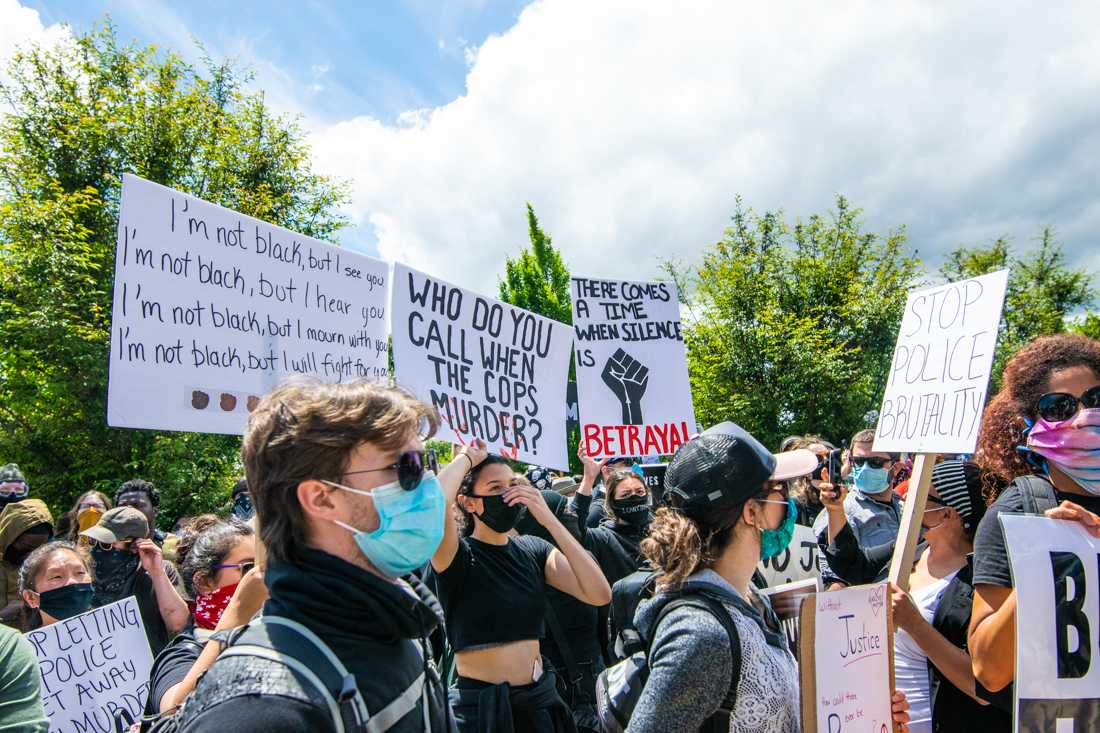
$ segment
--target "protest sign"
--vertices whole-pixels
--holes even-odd
[[[994,354],[1008,274],[1007,269],[988,275],[911,292],[907,300],[880,410],[874,445],[875,451],[927,453],[972,453],[975,447]]]
[[[1079,523],[1034,516],[1001,514],[999,518],[1003,527],[1016,594],[1015,730],[1024,733],[1078,733],[1095,730],[1100,717],[1100,557],[1100,540],[1089,535]]]
[[[770,587],[791,583],[796,581],[820,579],[819,560],[820,552],[815,534],[810,527],[795,524],[792,540],[786,549],[778,555],[760,562],[758,569]]]
[[[41,675],[40,690],[51,733],[83,733],[87,731],[114,731],[113,715],[116,710],[126,710],[136,719],[141,716],[149,691],[149,679],[153,658],[135,598],[131,596],[111,604],[30,632],[25,635],[36,651]]]
[[[894,729],[891,711],[891,701],[894,682],[890,601],[887,583],[854,587],[815,595],[802,604],[800,624],[800,666],[802,705],[802,729],[804,733],[846,733],[850,731],[873,733],[888,733]]]
[[[580,410],[582,444],[587,454],[594,457],[672,455],[696,427],[675,284],[663,282],[648,283],[573,277],[571,283],[574,333],[576,340],[576,369]]]
[[[572,341],[568,326],[511,305],[465,290],[398,263],[394,272],[393,303],[393,346],[396,381],[438,409],[442,422],[437,438],[463,444],[479,437],[487,443],[491,452],[544,467],[567,468],[566,429],[566,388]]]
[[[797,658],[800,654],[799,643],[800,614],[802,602],[808,598],[812,604],[812,597],[821,591],[821,583],[819,578],[813,578],[781,584],[776,586],[759,589],[760,593],[768,598],[773,610],[776,614],[782,625],[792,652]]]
[[[115,270],[108,399],[109,426],[234,434],[242,434],[248,414],[262,396],[290,375],[312,375],[330,383],[360,378],[379,380],[387,376],[387,342],[388,264],[341,249],[128,174],[123,179]]]
[[[656,506],[662,498],[664,493],[664,482],[668,464],[662,463],[642,463],[644,464],[637,464],[642,473],[642,479],[646,486],[648,493],[649,502],[651,506]]]

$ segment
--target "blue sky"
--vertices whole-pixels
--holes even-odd
[[[426,0],[363,2],[274,2],[193,0],[173,3],[142,0],[107,0],[99,3],[80,0],[24,0],[24,5],[38,10],[45,25],[67,21],[77,31],[88,29],[109,15],[123,38],[170,48],[196,61],[200,54],[192,38],[198,39],[215,56],[237,56],[257,73],[256,85],[279,95],[288,107],[299,106],[315,121],[323,123],[364,115],[392,123],[403,111],[440,106],[463,93],[467,70],[466,49],[478,47],[489,35],[501,33],[514,24],[525,2],[514,0],[463,0],[455,3]]]

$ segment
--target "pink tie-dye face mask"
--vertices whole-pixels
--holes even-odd
[[[1058,422],[1048,422],[1040,417],[1032,427],[1027,437],[1027,448],[1040,455],[1072,479],[1088,493],[1100,496],[1100,408],[1081,409],[1073,418]]]

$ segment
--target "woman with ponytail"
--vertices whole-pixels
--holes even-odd
[[[1083,336],[1062,334],[1037,338],[1017,352],[1005,365],[1002,390],[986,406],[975,459],[983,471],[983,494],[992,503],[978,527],[974,548],[974,600],[969,635],[969,646],[976,680],[989,691],[1001,691],[1014,680],[1016,599],[999,514],[1044,512],[1048,517],[1079,521],[1095,536],[1100,537],[1100,399],[1100,342]]]
[[[452,705],[459,733],[507,730],[555,733],[576,731],[572,715],[557,692],[554,672],[544,669],[538,640],[543,636],[547,585],[593,606],[608,604],[611,590],[595,562],[549,508],[543,496],[527,482],[518,480],[511,466],[502,458],[486,455],[484,444],[479,441],[464,448],[439,476],[448,503],[456,501],[466,517],[461,535],[452,515],[446,519],[443,538],[430,562],[458,672],[457,686],[451,690]],[[554,545],[538,536],[514,536],[513,528],[526,512],[551,535]]]
[[[759,561],[781,552],[792,539],[796,509],[784,482],[810,473],[819,463],[815,455],[804,449],[772,455],[752,436],[733,423],[721,423],[682,446],[669,464],[665,481],[665,508],[659,509],[641,548],[658,572],[657,593],[639,607],[635,620],[636,629],[650,645],[647,659],[649,674],[627,728],[628,733],[656,733],[661,730],[798,733],[800,725],[798,664],[790,652],[784,631],[766,598],[756,592],[750,580]],[[904,698],[895,704],[897,722],[906,722]]]

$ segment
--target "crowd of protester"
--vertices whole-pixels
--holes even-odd
[[[330,730],[411,731],[799,731],[801,716],[798,662],[757,570],[759,563],[784,551],[798,523],[813,530],[821,550],[820,575],[826,590],[887,580],[912,465],[905,456],[873,450],[874,430],[862,430],[837,445],[818,435],[790,436],[773,453],[733,422],[713,426],[685,443],[667,465],[663,492],[655,496],[632,458],[599,459],[580,453],[582,476],[563,476],[535,467],[522,471],[475,440],[436,471],[423,447],[438,419],[431,407],[399,389],[363,383],[329,384],[294,382],[265,396],[250,416],[241,454],[246,476],[232,490],[228,512],[180,518],[170,534],[158,528],[160,495],[153,483],[135,478],[119,485],[113,497],[87,490],[56,520],[14,463],[0,469],[0,730],[46,730],[34,653],[20,633],[63,621],[94,608],[134,596],[155,659],[143,719],[131,723],[143,730],[211,731]],[[895,722],[911,731],[1009,731],[1015,666],[1015,596],[999,514],[1030,513],[1077,521],[1100,537],[1100,343],[1080,336],[1041,337],[1020,350],[1004,368],[1003,386],[986,407],[976,454],[944,457],[934,468],[907,590],[891,586],[894,624]],[[615,695],[624,678],[636,682],[627,704]]]

